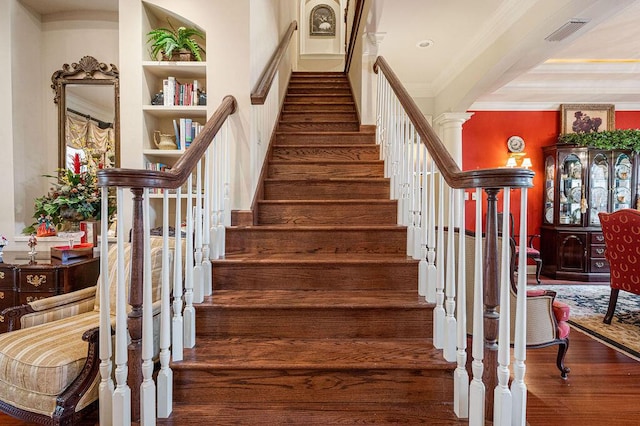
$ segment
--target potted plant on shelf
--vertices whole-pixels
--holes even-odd
[[[560,135],[558,139],[558,143],[563,144],[569,144],[589,147],[606,150],[621,149],[627,149],[640,152],[640,130],[636,129],[618,129],[618,130],[584,133],[573,133]]]
[[[193,59],[197,61],[203,61],[201,53],[204,52],[202,45],[195,40],[194,35],[204,40],[204,33],[196,28],[189,28],[181,26],[176,29],[167,18],[167,20],[170,28],[160,28],[154,29],[147,33],[148,38],[147,43],[150,43],[151,53],[151,57],[155,60],[159,58],[162,60],[173,61],[177,60],[184,61],[189,61]]]

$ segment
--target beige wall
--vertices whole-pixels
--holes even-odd
[[[0,232],[10,238],[18,236],[23,228],[33,222],[33,200],[47,192],[49,187],[49,180],[41,175],[54,173],[57,166],[57,112],[51,87],[51,75],[65,63],[75,62],[85,55],[91,55],[102,61],[117,63],[118,55],[117,41],[118,33],[117,15],[113,14],[83,13],[72,13],[42,16],[29,10],[16,0],[10,0],[0,3],[0,13],[3,21],[2,31],[6,31],[0,50],[6,59],[1,66],[8,68],[2,73],[5,77],[0,84],[7,84],[7,90],[1,90],[4,95],[0,103],[0,120],[7,122],[0,125],[2,136],[0,145],[4,154],[0,162],[0,178],[3,182],[2,199],[2,208],[0,212]]]

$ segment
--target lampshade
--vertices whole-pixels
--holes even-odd
[[[517,163],[515,158],[513,157],[509,157],[506,164],[506,167],[510,167],[512,168],[517,166]]]
[[[521,167],[524,168],[528,169],[528,168],[532,167],[532,163],[530,159],[530,158],[526,157],[528,158],[524,158],[522,162]]]

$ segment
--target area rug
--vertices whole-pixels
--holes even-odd
[[[574,328],[633,358],[640,360],[640,296],[625,292],[620,290],[614,317],[610,325],[604,324],[603,319],[608,307],[610,289],[609,285],[582,285],[563,284],[559,285],[546,285],[534,286],[530,288],[542,288],[556,291],[557,295],[556,299],[566,303],[571,307],[569,324]]]

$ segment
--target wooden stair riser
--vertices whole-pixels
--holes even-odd
[[[285,102],[283,107],[283,111],[285,112],[302,111],[306,112],[325,111],[336,111],[355,112],[355,107],[352,102],[338,103],[318,102],[314,103],[298,102]]]
[[[219,338],[244,337],[273,339],[282,338],[310,339],[337,338],[347,339],[356,338],[362,339],[399,338],[427,338],[431,334],[433,310],[424,308],[385,308],[331,307],[331,291],[327,295],[327,307],[309,308],[299,308],[285,307],[281,308],[259,307],[252,308],[214,307],[199,304],[196,324],[197,336]]]
[[[272,370],[268,369],[256,370],[242,370],[240,365],[237,369],[217,370],[181,370],[178,363],[173,367],[174,375],[174,398],[179,401],[188,401],[192,404],[225,403],[247,403],[251,408],[258,404],[263,404],[268,400],[269,404],[287,404],[293,401],[300,403],[309,402],[363,404],[367,403],[384,404],[397,404],[414,403],[424,405],[438,405],[451,399],[453,388],[450,371],[425,369],[407,370],[400,369],[378,370]],[[421,423],[432,417],[422,418]],[[270,424],[267,419],[260,419]]]
[[[313,178],[360,178],[365,177],[380,178],[384,177],[384,164],[380,161],[376,161],[366,162],[361,161],[357,162],[317,162],[311,163],[273,162],[269,163],[268,178],[294,179]]]
[[[389,179],[377,178],[377,179],[309,180],[285,180],[269,179],[265,180],[263,198],[266,200],[285,199],[294,200],[334,200],[357,199],[390,199]]]
[[[329,146],[334,145],[342,145],[346,144],[350,145],[357,144],[375,144],[375,133],[347,132],[341,132],[322,134],[323,133],[301,132],[289,132],[276,134],[275,146],[294,145],[314,145],[321,144]]]
[[[299,225],[391,225],[397,224],[397,203],[393,201],[338,201],[334,202],[323,200],[317,202],[305,201],[262,201],[258,203],[258,225],[274,225],[278,224]]]
[[[321,123],[344,122],[357,122],[357,116],[355,112],[345,111],[339,111],[335,112],[327,111],[320,111],[312,112],[307,111],[303,112],[284,112],[281,114],[280,123],[298,123],[296,122],[305,123]]]
[[[328,93],[335,93],[345,91],[350,94],[350,83],[346,80],[335,79],[334,81],[328,81],[320,79],[306,81],[304,80],[294,79],[289,81],[288,90],[322,89]]]
[[[293,87],[289,87],[287,91],[287,95],[306,95],[323,96],[327,94],[333,95],[344,96],[351,96],[351,92],[348,87],[344,88],[337,88],[325,87],[314,85],[310,85],[297,88]]]
[[[340,103],[348,103],[353,102],[353,98],[351,95],[337,94],[293,94],[287,93],[285,98],[285,102],[299,102],[312,103],[317,102]]]
[[[234,262],[223,260],[213,262],[213,283],[214,291],[221,290],[334,290],[338,288],[344,290],[383,290],[408,291],[415,290],[418,276],[418,261],[406,260],[393,261],[378,260],[348,263],[340,262],[321,262],[317,261],[299,262],[273,262],[269,263],[248,261]]]
[[[342,78],[346,78],[346,74],[344,72],[336,71],[293,71],[292,74],[292,78],[305,78],[310,77],[317,78],[315,77],[326,78],[335,78],[333,77]]]
[[[330,132],[343,132],[352,131],[354,132],[359,130],[359,125],[357,121],[337,121],[315,122],[291,121],[288,122],[280,121],[277,128],[277,132],[294,132],[307,131]]]
[[[259,227],[249,228],[231,228],[227,229],[226,247],[228,255],[243,254],[279,254],[288,253],[311,254],[364,254],[406,257],[406,231],[405,227],[387,228],[373,232],[369,229],[353,228],[313,229],[293,229],[289,230]]]
[[[379,148],[377,145],[365,146],[358,145],[329,147],[322,145],[317,146],[276,146],[272,148],[271,161],[327,161],[334,160],[341,161],[352,160],[375,161],[380,159]]]

